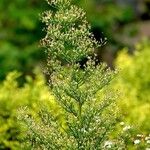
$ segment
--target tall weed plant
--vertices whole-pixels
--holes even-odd
[[[124,149],[125,145],[123,139],[119,135],[115,138],[111,135],[118,120],[117,116],[115,100],[116,100],[117,94],[107,88],[116,73],[115,71],[111,71],[105,64],[97,64],[95,55],[94,53],[95,49],[101,45],[95,39],[92,33],[90,32],[91,28],[89,24],[86,20],[86,14],[82,9],[72,4],[72,0],[46,0],[52,9],[44,12],[42,15],[42,20],[46,25],[45,29],[46,33],[45,37],[41,41],[41,45],[46,49],[47,59],[47,73],[49,77],[49,85],[55,99],[63,113],[62,117],[64,121],[60,121],[58,117],[53,114],[53,109],[49,110],[46,108],[48,107],[41,104],[41,111],[37,112],[38,118],[27,114],[29,109],[22,109],[22,119],[25,123],[28,129],[28,133],[26,137],[28,138],[27,143],[31,145],[32,149],[49,150],[85,150],[120,149]],[[79,63],[85,58],[88,60],[83,64]],[[99,92],[100,96],[96,97]]]

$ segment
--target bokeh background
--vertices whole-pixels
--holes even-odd
[[[8,72],[15,69],[20,71],[24,74],[32,74],[34,68],[40,64],[45,59],[44,52],[38,47],[39,41],[44,35],[42,31],[43,26],[39,19],[39,14],[49,8],[44,0],[1,0],[0,3],[0,67],[1,71],[0,76],[0,80],[3,80]],[[129,47],[130,51],[133,51],[134,44],[141,40],[144,37],[150,37],[150,20],[149,22],[150,14],[150,0],[86,0],[76,0],[76,3],[82,7],[83,7],[87,14],[88,19],[92,26],[92,30],[97,40],[107,38],[107,44],[99,50],[100,58],[102,60],[107,61],[110,66],[112,66],[114,58],[119,50],[120,50],[124,47]]]
[[[149,97],[150,89],[150,0],[77,0],[74,2],[86,11],[88,20],[91,24],[93,34],[98,41],[103,41],[102,47],[96,51],[100,62],[105,61],[112,69],[116,68],[122,68],[112,87],[119,88],[124,93],[121,101],[119,104],[122,109],[121,110],[127,122],[136,124],[141,132],[146,134],[150,133],[150,95]],[[46,34],[42,30],[44,26],[39,19],[39,14],[50,8],[44,0],[0,0],[0,150],[7,149],[20,149],[20,145],[19,140],[22,135],[19,130],[20,128],[16,121],[16,110],[21,106],[27,105],[35,109],[39,107],[36,103],[37,100],[45,101],[50,98],[46,80],[42,72],[45,65],[46,56],[43,49],[39,45],[39,40]]]

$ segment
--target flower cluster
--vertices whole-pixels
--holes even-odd
[[[90,32],[90,26],[86,20],[85,12],[80,8],[74,5],[69,5],[68,6],[69,2],[64,1],[63,5],[61,5],[56,9],[55,13],[52,11],[46,11],[42,16],[42,20],[46,25],[46,33],[47,33],[45,37],[41,42],[44,47],[46,47],[48,54],[49,55],[54,58],[55,57],[64,63],[74,63],[81,60],[94,52],[94,46],[99,46],[98,42],[94,39],[92,34]],[[54,1],[48,2],[56,5],[54,6],[58,6],[57,2],[58,3],[59,3],[64,0],[59,0],[61,1]]]

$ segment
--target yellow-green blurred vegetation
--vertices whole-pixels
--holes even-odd
[[[122,113],[124,116],[126,121],[130,123],[131,124],[135,125],[135,127],[139,128],[142,133],[144,133],[148,134],[150,131],[150,79],[150,50],[150,41],[148,40],[144,40],[143,42],[136,45],[136,49],[132,55],[128,53],[128,49],[126,48],[121,51],[118,56],[116,60],[116,66],[121,69],[119,74],[115,81],[114,82],[114,87],[115,85],[117,89],[119,89],[122,94],[121,98],[119,101],[119,105],[120,103]]]
[[[35,71],[35,79],[33,79],[29,76],[26,77],[26,83],[21,87],[18,86],[18,82],[17,80],[21,74],[15,71],[14,71],[10,73],[9,73],[6,78],[0,85],[0,148],[1,150],[6,149],[11,149],[16,150],[16,149],[20,150],[21,148],[21,137],[26,134],[25,133],[21,128],[21,124],[17,121],[17,117],[19,112],[20,107],[24,107],[26,106],[30,109],[30,113],[33,115],[37,115],[36,114],[40,109],[44,105],[48,106],[49,109],[53,108],[56,116],[58,110],[59,110],[57,105],[56,104],[53,100],[54,99],[50,92],[48,87],[45,82],[44,76],[38,71]]]

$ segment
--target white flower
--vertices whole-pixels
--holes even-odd
[[[143,135],[141,134],[137,134],[137,137],[143,137]]]
[[[122,127],[125,123],[124,122],[120,122],[120,124]]]
[[[123,129],[123,131],[127,131],[127,130],[131,129],[131,126],[125,126]]]
[[[147,144],[150,144],[150,140],[147,140]]]
[[[134,141],[134,143],[135,145],[140,143],[141,141],[138,139]]]
[[[104,145],[105,148],[111,148],[111,147],[113,143],[110,141],[106,141]]]
[[[150,137],[145,137],[145,140],[150,140]]]

